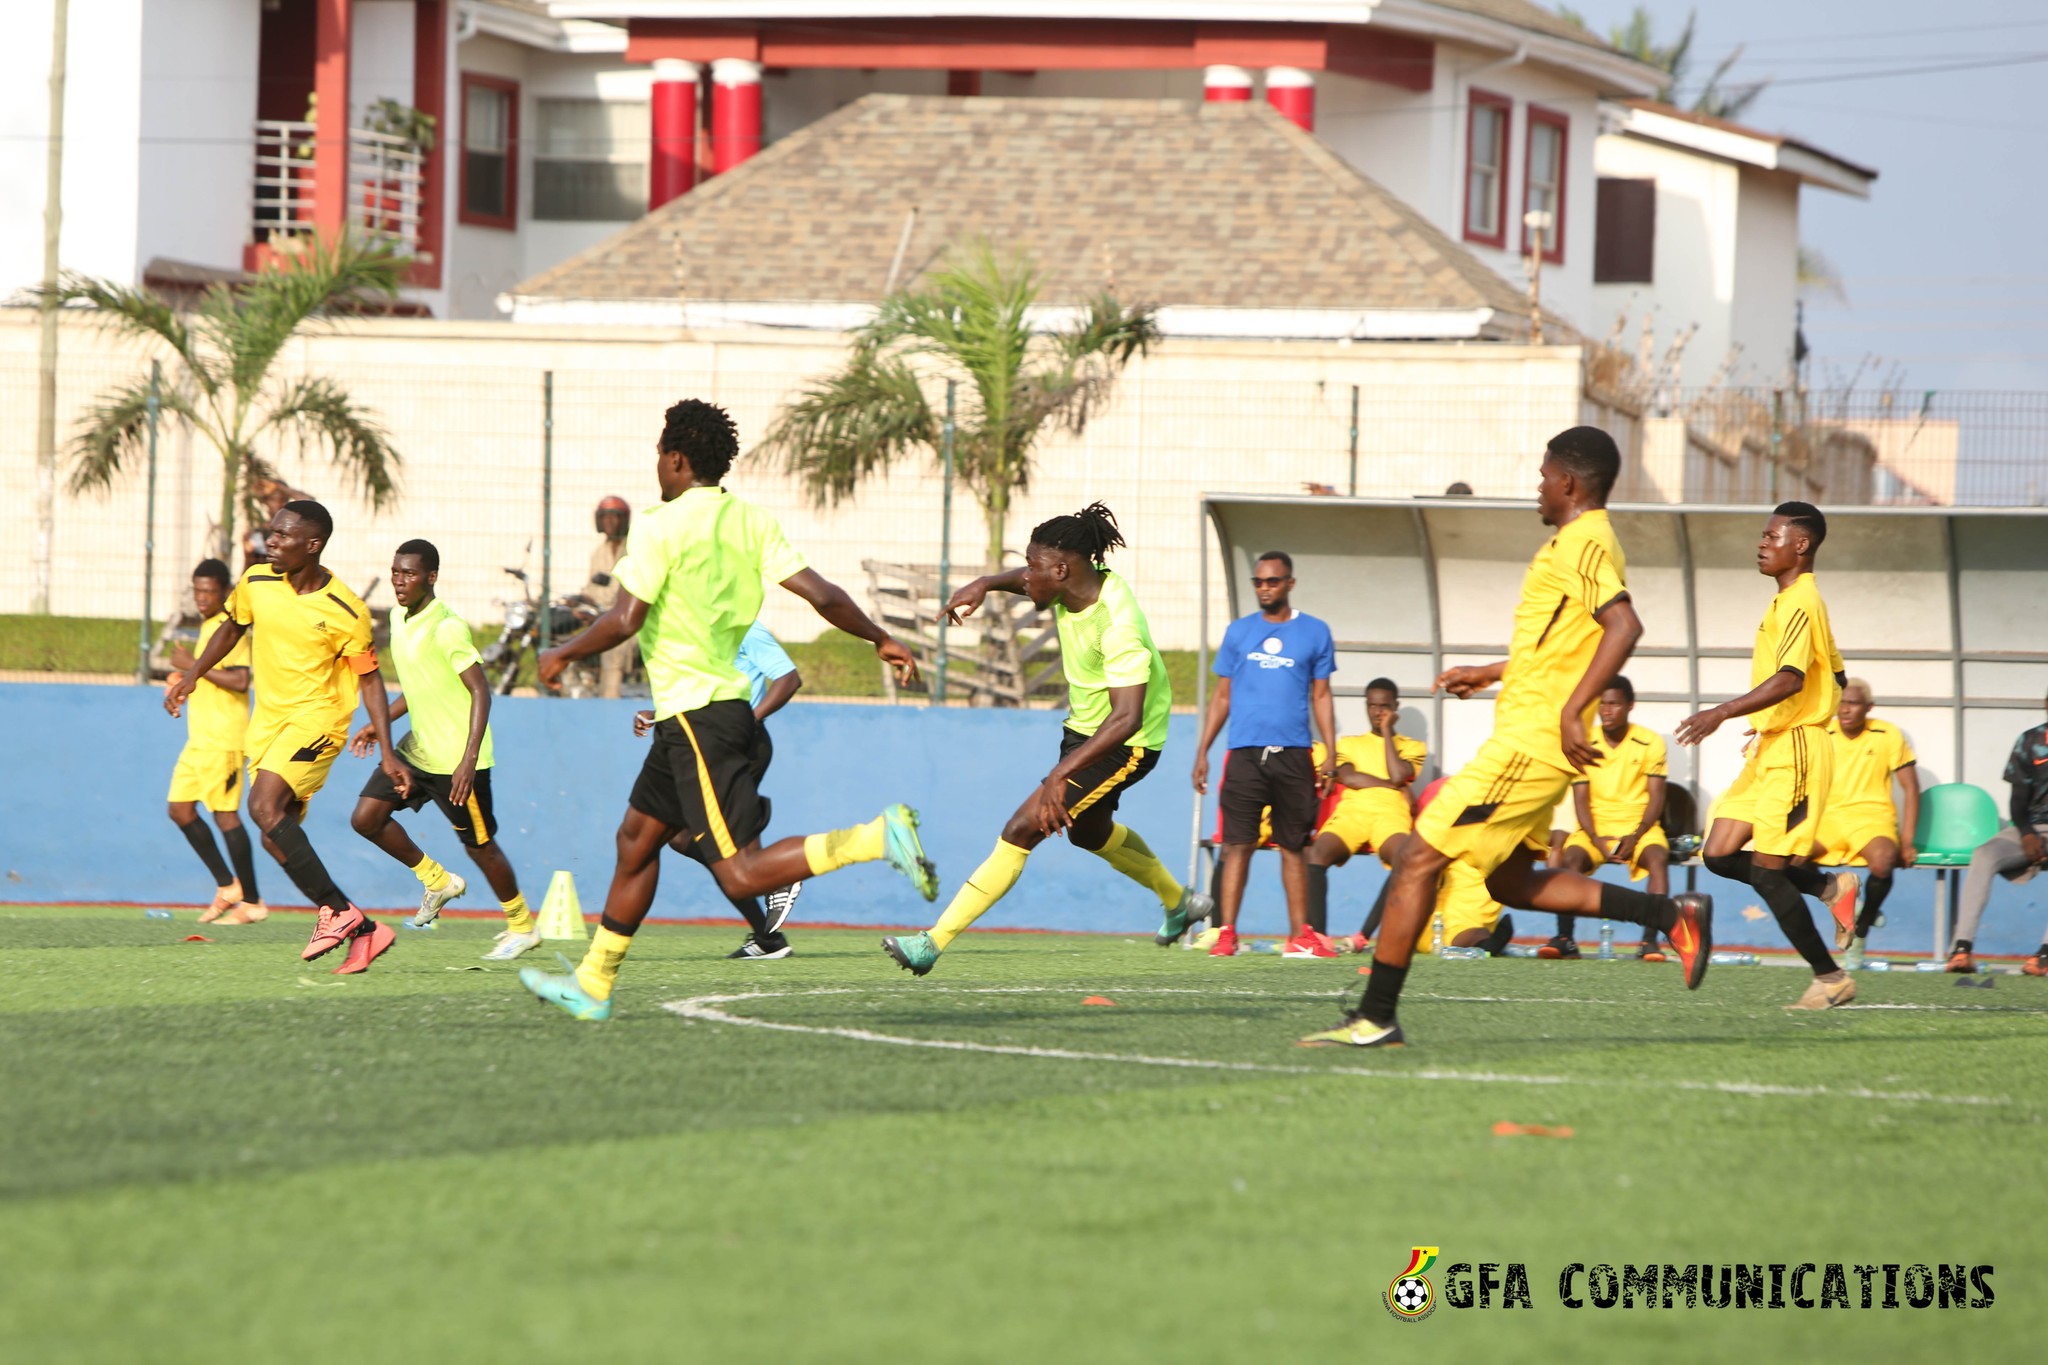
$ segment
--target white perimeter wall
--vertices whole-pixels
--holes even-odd
[[[260,0],[150,0],[144,11],[142,29],[136,269],[159,257],[224,270],[239,270],[251,226],[253,127],[257,109]],[[74,42],[79,34],[74,4]]]
[[[1789,174],[1744,166],[1741,171],[1737,217],[1735,284],[1730,329],[1732,342],[1743,348],[1738,383],[1744,371],[1755,383],[1771,385],[1790,381],[1798,289],[1797,262],[1799,238],[1799,181]]]

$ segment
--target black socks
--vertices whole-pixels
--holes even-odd
[[[1575,938],[1576,915],[1568,914],[1560,914],[1556,916],[1557,922],[1557,938],[1570,940]]]
[[[1361,931],[1362,936],[1368,939],[1376,939],[1385,910],[1392,884],[1391,872],[1383,881],[1382,886],[1363,924]]]
[[[1677,921],[1677,905],[1671,897],[1640,892],[1624,887],[1602,882],[1600,886],[1600,914],[1602,918],[1631,922],[1655,931],[1669,931]]]
[[[196,818],[189,823],[179,826],[188,842],[214,878],[217,887],[224,887],[234,880],[213,839],[211,830],[202,819]]]
[[[1386,1025],[1395,1022],[1399,998],[1409,970],[1408,966],[1393,966],[1382,961],[1375,955],[1369,977],[1357,1013],[1375,1024]]]
[[[767,920],[765,912],[758,898],[729,896],[729,902],[743,917],[756,937],[767,937]]]
[[[1750,884],[1769,907],[1788,940],[1818,976],[1839,970],[1815,926],[1803,896],[1783,870],[1752,867]]]
[[[1307,880],[1307,895],[1306,918],[1309,927],[1319,934],[1327,934],[1328,867],[1309,862],[1306,868]]]
[[[1890,874],[1882,877],[1874,875],[1867,878],[1864,888],[1864,906],[1858,917],[1854,933],[1859,937],[1867,936],[1880,917],[1881,907],[1893,888],[1893,878]]]
[[[253,902],[260,900],[253,860],[253,846],[246,826],[238,824],[235,828],[222,830],[222,835],[237,878],[241,883],[244,900]]]
[[[348,899],[336,886],[296,820],[286,818],[268,833],[284,856],[281,861],[287,876],[314,907],[340,911],[348,905]]]
[[[599,922],[601,928],[620,936],[630,938],[635,934],[638,926],[626,926],[613,919],[607,914],[601,914]]]

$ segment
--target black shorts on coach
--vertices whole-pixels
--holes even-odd
[[[1228,845],[1259,845],[1261,826],[1270,810],[1271,841],[1277,849],[1303,849],[1314,836],[1319,803],[1312,752],[1309,748],[1266,748],[1230,749],[1219,793],[1219,806],[1222,817],[1222,842]]]
[[[475,772],[468,800],[460,807],[451,800],[452,775],[427,773],[407,762],[401,754],[399,761],[405,765],[411,776],[411,795],[400,796],[391,780],[380,767],[374,769],[360,796],[418,812],[430,801],[442,811],[465,847],[474,849],[490,842],[497,830],[491,789],[491,769],[483,768]]]
[[[706,865],[727,859],[760,837],[769,823],[771,804],[758,790],[772,759],[773,748],[767,730],[759,723],[749,702],[733,698],[660,720],[654,727],[650,751],[631,793],[629,806],[676,830],[688,830],[693,836],[689,855]]]
[[[1068,838],[1078,847],[1097,848],[1109,838],[1121,792],[1144,778],[1157,764],[1160,750],[1121,745],[1068,778],[1067,808],[1072,821]],[[1093,737],[1063,727],[1060,751],[1062,760]]]

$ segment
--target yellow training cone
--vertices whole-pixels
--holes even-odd
[[[543,939],[586,942],[587,932],[572,875],[564,870],[557,870],[553,874],[538,917],[538,931]]]

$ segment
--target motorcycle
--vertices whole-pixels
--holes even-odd
[[[505,621],[500,635],[481,652],[482,663],[497,695],[510,695],[529,653],[537,659],[541,646],[541,607],[524,568],[508,567],[503,571],[521,585],[522,597],[505,599]],[[559,598],[547,605],[551,643],[557,643],[583,630],[598,613],[586,603],[579,608],[582,599]],[[580,660],[570,664],[561,680],[561,695],[578,698],[598,696],[599,675],[594,661]]]

